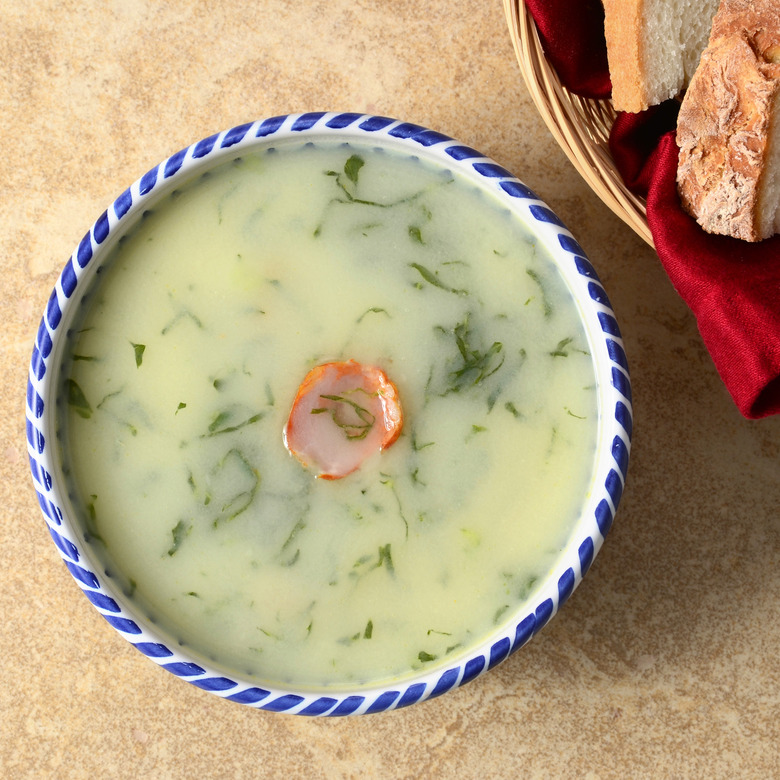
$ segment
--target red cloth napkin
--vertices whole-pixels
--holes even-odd
[[[611,96],[611,87],[604,34],[604,14],[601,0],[527,0],[526,4],[534,19],[545,54],[564,85],[572,91],[585,97],[596,98],[607,98]]]
[[[695,315],[701,336],[725,385],[742,415],[754,419],[780,413],[780,235],[755,244],[707,234],[683,211],[676,191],[677,148],[675,132],[678,103],[670,101],[637,114],[619,114],[611,132],[610,148],[617,167],[627,186],[647,201],[647,218],[657,253],[674,287]],[[581,0],[525,0],[536,23],[548,59],[569,91],[588,97],[604,98],[610,94],[601,3]]]

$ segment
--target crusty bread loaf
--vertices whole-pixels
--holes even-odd
[[[605,15],[605,33],[612,86],[612,99],[614,107],[619,111],[638,112],[676,96],[686,87],[698,64],[701,53],[707,43],[713,16],[718,8],[718,0],[603,0]]]
[[[724,0],[713,23],[711,38],[682,103],[678,120],[677,139],[680,150],[678,173],[678,188],[683,206],[707,232],[727,235],[749,241],[758,241],[780,231],[780,2],[776,0]]]

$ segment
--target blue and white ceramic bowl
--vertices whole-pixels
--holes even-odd
[[[478,152],[438,132],[380,116],[320,112],[275,117],[238,126],[199,141],[155,166],[126,190],[99,217],[67,261],[48,302],[36,338],[30,366],[26,408],[28,448],[33,479],[43,516],[55,545],[76,583],[107,622],[149,659],[194,685],[231,701],[270,711],[329,716],[380,712],[406,706],[439,695],[469,681],[498,664],[532,638],[562,606],[588,570],[612,523],[625,483],[632,427],[632,408],[627,364],[619,329],[609,301],[595,271],[575,239],[552,211],[512,174]],[[394,147],[463,173],[480,185],[492,189],[506,206],[522,217],[553,256],[580,309],[596,369],[599,421],[594,487],[570,539],[532,603],[458,661],[423,672],[396,685],[315,690],[264,686],[251,677],[211,664],[165,638],[102,569],[69,502],[57,450],[56,391],[66,332],[110,245],[138,221],[143,212],[187,178],[240,155],[291,138],[314,140],[325,137]]]

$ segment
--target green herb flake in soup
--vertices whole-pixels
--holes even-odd
[[[232,161],[178,189],[150,211],[114,249],[82,318],[73,329],[62,389],[62,456],[89,537],[139,606],[172,638],[220,664],[268,683],[320,687],[394,680],[468,650],[533,594],[569,535],[591,484],[597,425],[595,376],[579,314],[557,270],[526,229],[489,191],[420,159],[361,145],[288,143]],[[389,379],[399,407],[392,439],[362,450],[354,469],[334,479],[285,446],[284,431],[307,373],[329,364],[369,366]],[[365,447],[375,427],[386,422],[372,389],[320,390],[308,416],[338,429],[346,446]]]

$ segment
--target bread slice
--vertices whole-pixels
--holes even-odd
[[[682,205],[708,233],[727,235],[748,241],[759,241],[780,231],[780,2],[776,0],[724,0],[713,24],[711,38],[682,103],[678,119],[677,140],[680,150],[677,180]]]
[[[687,86],[698,64],[700,56],[707,43],[713,18],[720,0],[603,0],[605,15],[605,35],[607,44],[609,68],[612,81],[612,102],[617,111],[638,112],[676,96]]]

